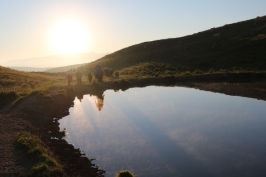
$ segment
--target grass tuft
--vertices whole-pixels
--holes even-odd
[[[45,177],[56,176],[60,177],[65,175],[63,169],[62,165],[58,162],[51,152],[45,147],[44,143],[40,140],[38,136],[32,135],[31,133],[27,132],[22,132],[17,135],[16,139],[16,143],[22,148],[23,148],[30,158],[34,161],[35,165],[33,165],[28,175],[28,176],[33,177]]]

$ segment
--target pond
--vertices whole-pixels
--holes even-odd
[[[132,88],[125,91],[117,91],[109,90],[105,91],[103,96],[84,95],[82,100],[75,98],[74,106],[69,109],[70,114],[60,120],[60,129],[66,128],[67,134],[65,138],[71,144],[85,152],[88,157],[97,159],[93,163],[106,170],[105,177],[114,176],[115,172],[124,169],[128,169],[140,176],[146,177],[179,176],[191,177],[200,176],[213,176],[217,177],[232,176],[265,176],[266,172],[266,102],[261,100],[232,96],[182,87],[166,87],[151,86],[143,88]]]

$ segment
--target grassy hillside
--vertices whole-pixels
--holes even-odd
[[[253,19],[232,24],[225,25],[221,27],[214,28],[191,35],[178,38],[157,40],[157,41],[146,42],[128,47],[108,55],[94,62],[89,63],[86,67],[91,71],[98,62],[103,67],[111,67],[121,71],[119,73],[126,75],[146,76],[153,75],[174,75],[194,73],[225,72],[257,72],[266,71],[266,16]],[[215,34],[220,34],[216,38]]]
[[[61,79],[64,78],[58,74],[41,73],[23,72],[0,66],[0,107],[8,101],[13,100],[18,100],[22,98],[32,92],[36,90],[45,90],[47,91],[52,88],[57,88],[61,86],[65,85],[65,80]]]
[[[62,77],[50,74],[29,72],[23,72],[0,66],[0,89],[3,90],[16,90],[20,93],[38,89],[38,90],[51,88],[60,85],[58,81],[58,79],[62,78]]]

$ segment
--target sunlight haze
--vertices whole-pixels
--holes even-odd
[[[58,22],[54,28],[53,27],[50,34],[50,44],[52,48],[56,53],[65,54],[73,54],[85,52],[89,49],[89,46],[90,40],[88,36],[89,30],[87,29],[75,19],[66,19],[63,21]]]
[[[29,0],[25,1],[9,0],[11,1],[0,0],[0,65],[10,66],[12,61],[23,60],[31,58],[37,58],[61,54],[96,53],[111,53],[129,46],[148,41],[163,39],[180,37],[206,30],[211,28],[254,18],[265,15],[266,0],[225,0],[221,1],[211,0],[200,1],[196,0],[182,1],[181,0],[171,1],[173,0],[163,1],[156,0],[152,1],[125,1],[121,0],[107,1],[76,0],[56,1],[49,0],[45,1],[39,1]],[[62,66],[69,64],[74,64],[78,61],[73,60],[65,62],[60,62]],[[44,66],[40,61],[38,67],[53,67],[48,64]],[[32,67],[30,63],[24,62],[24,66]]]

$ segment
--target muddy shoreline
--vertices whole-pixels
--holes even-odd
[[[84,156],[80,149],[75,148],[74,146],[63,139],[63,134],[60,130],[58,120],[69,114],[68,110],[73,104],[74,99],[74,95],[70,97],[63,93],[59,93],[54,95],[48,96],[40,96],[38,92],[34,94],[29,95],[27,99],[22,103],[18,107],[24,114],[23,118],[29,120],[33,126],[38,128],[38,134],[42,140],[53,153],[54,155],[63,166],[67,176],[93,176],[102,177],[105,170],[101,169],[96,165],[92,161],[96,159],[91,159]]]
[[[21,103],[15,107],[6,110],[5,112],[9,113],[15,110],[18,112],[19,118],[31,123],[26,129],[40,136],[40,137],[54,154],[57,159],[63,164],[67,176],[85,176],[100,177],[104,176],[105,170],[97,166],[97,160],[88,158],[78,149],[63,139],[63,133],[60,132],[58,120],[68,115],[70,106],[73,106],[75,97],[81,98],[86,94],[100,95],[107,89],[120,90],[118,89],[125,90],[132,87],[144,87],[152,85],[163,86],[182,86],[231,95],[240,96],[258,99],[266,100],[266,73],[245,73],[241,74],[216,74],[191,76],[156,78],[138,79],[131,79],[127,81],[114,83],[110,82],[105,82],[98,85],[85,85],[85,84],[66,86],[57,90],[53,90],[48,93],[44,94],[40,92],[35,92],[31,94]]]

